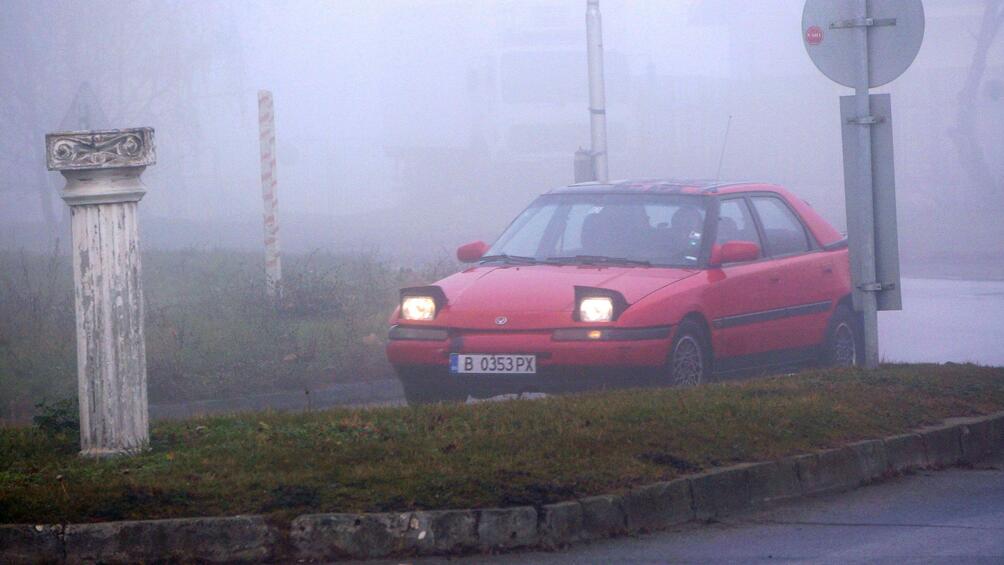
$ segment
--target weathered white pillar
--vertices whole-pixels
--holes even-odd
[[[143,300],[136,209],[146,191],[139,175],[155,161],[152,127],[122,130],[55,133],[46,136],[47,169],[60,171],[67,180],[62,196],[71,209],[72,250],[75,288],[81,456],[102,457],[136,453],[146,448],[149,442]]]

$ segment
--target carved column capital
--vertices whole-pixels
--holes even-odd
[[[46,156],[48,169],[61,171],[74,170],[105,169],[109,168],[147,166],[155,163],[156,159],[152,128],[130,128],[132,129],[63,132],[46,134]]]
[[[154,129],[150,128],[133,128],[129,129],[51,133],[46,135],[46,158],[48,170],[61,171],[68,182],[62,193],[63,199],[70,205],[96,204],[137,201],[141,199],[146,191],[140,179],[140,174],[147,166],[155,163]]]

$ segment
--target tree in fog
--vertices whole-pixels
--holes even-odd
[[[957,126],[952,133],[962,164],[976,186],[983,191],[990,191],[999,186],[1000,182],[994,177],[979,140],[979,94],[987,66],[988,53],[1004,20],[1004,0],[986,0],[979,33],[976,38],[976,46],[963,88],[959,94],[959,101],[957,117]]]
[[[0,11],[0,84],[10,85],[0,95],[0,168],[6,172],[0,188],[9,199],[26,203],[24,196],[37,192],[47,234],[55,236],[65,231],[57,225],[65,211],[56,198],[63,180],[45,170],[43,134],[59,130],[103,129],[142,125],[157,128],[157,139],[165,171],[153,171],[154,176],[169,175],[177,206],[197,203],[188,193],[207,184],[201,177],[218,167],[219,144],[208,143],[202,120],[213,117],[207,106],[224,104],[222,98],[239,96],[243,83],[243,62],[239,34],[235,33],[236,12],[241,8],[239,4],[210,4],[197,11],[192,3],[140,0],[124,4],[108,0],[84,4],[69,4],[58,2],[15,2]]]
[[[0,84],[8,85],[0,96],[0,168],[4,173],[0,190],[27,192],[34,188],[40,198],[40,207],[47,229],[54,232],[57,219],[45,171],[44,154],[41,138],[44,121],[40,104],[46,93],[33,68],[44,55],[44,39],[35,35],[14,33],[15,23],[33,19],[37,21],[45,18],[49,13],[44,9],[27,9],[26,5],[14,5],[4,8],[5,16],[0,22]]]

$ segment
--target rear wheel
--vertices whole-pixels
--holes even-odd
[[[858,318],[852,310],[844,305],[839,305],[830,319],[822,357],[823,363],[829,366],[842,367],[849,367],[858,365],[863,351],[860,328]]]
[[[668,366],[670,381],[674,386],[696,386],[706,381],[710,371],[711,351],[703,326],[691,320],[685,320],[678,328],[669,353]]]

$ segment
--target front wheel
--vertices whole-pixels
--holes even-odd
[[[668,365],[670,381],[676,386],[690,387],[702,384],[707,378],[710,372],[710,348],[703,327],[694,321],[686,320],[678,328],[669,353]]]
[[[844,304],[836,308],[829,323],[826,340],[822,357],[824,364],[837,367],[849,367],[859,365],[863,351],[860,329],[857,315]]]

